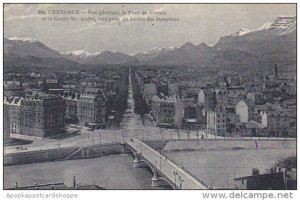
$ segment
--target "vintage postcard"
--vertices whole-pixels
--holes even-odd
[[[296,156],[297,118],[297,55],[297,21],[296,4],[90,4],[7,4],[3,5],[3,121],[3,190],[248,190],[297,190],[297,160]]]

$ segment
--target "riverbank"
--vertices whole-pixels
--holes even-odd
[[[194,140],[167,140],[161,141],[147,140],[144,142],[156,150],[159,150],[165,152],[195,151],[202,150],[208,151],[207,150],[215,151],[226,150],[247,150],[270,149],[296,149],[296,140],[274,140],[262,139],[258,140],[250,139],[237,139],[233,140],[215,139],[201,139],[197,140],[193,139]]]
[[[46,150],[22,152],[16,153],[4,154],[4,158],[3,162],[4,166],[15,165],[29,164],[34,163],[47,162],[63,160],[82,159],[112,155],[122,154],[123,145],[119,143],[114,143],[112,144],[101,144],[79,147],[71,147],[51,149]]]

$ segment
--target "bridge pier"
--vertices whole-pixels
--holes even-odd
[[[160,186],[166,182],[174,189],[207,189],[208,187],[170,160],[168,159],[160,159],[165,158],[162,154],[154,149],[148,145],[137,139],[130,139],[126,144],[128,145],[128,149],[133,153],[134,157],[133,166],[136,167],[141,167],[145,164],[150,167],[153,172],[153,176],[151,180],[151,185],[154,187]],[[181,184],[186,180],[184,186]],[[175,171],[179,171],[177,172],[175,177]],[[161,164],[164,164],[162,169]],[[157,163],[157,161],[158,160],[161,162]],[[140,150],[140,153],[136,152]],[[179,181],[176,183],[176,179]]]
[[[141,166],[140,157],[139,159],[139,154],[138,153],[134,153],[134,158],[135,156],[133,163],[133,167],[135,168],[139,168]]]
[[[122,154],[126,154],[126,144],[122,144],[121,153]]]
[[[151,185],[152,187],[156,187],[160,186],[159,179],[158,178],[158,174],[156,170],[155,169],[153,173],[154,173],[153,179],[152,177],[151,182],[152,180]]]

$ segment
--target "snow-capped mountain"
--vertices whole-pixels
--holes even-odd
[[[241,28],[240,30],[233,34],[230,35],[232,36],[241,36],[245,35],[249,33],[258,31],[267,30],[271,28],[272,28],[272,24],[274,23],[271,22],[267,22],[265,23],[261,26],[258,28],[253,30],[244,28]]]
[[[32,38],[18,38],[14,37],[12,38],[4,38],[4,69],[10,71],[8,70],[25,69],[37,69],[41,68],[53,70],[68,69],[66,70],[74,69],[78,69],[81,67],[80,64],[67,59],[62,55],[58,52],[48,47],[44,44],[36,39]]]
[[[285,17],[281,16],[283,17],[279,17],[273,22],[267,22],[260,27],[256,29],[252,30],[244,28],[241,28],[240,30],[233,34],[228,35],[230,36],[242,36],[251,33],[262,31],[268,31],[268,29],[270,33],[274,35],[280,35],[287,34],[295,30],[296,30],[296,17]]]
[[[296,17],[281,17],[276,18],[273,22],[267,22],[256,29],[251,30],[243,28],[236,32],[220,38],[216,45],[209,46],[204,43],[198,45],[188,42],[179,47],[169,47],[167,48],[155,47],[150,50],[132,55],[128,55],[120,52],[105,51],[100,53],[91,53],[81,50],[65,52],[61,53],[50,48],[36,39],[32,38],[4,38],[4,54],[22,58],[26,57],[43,58],[58,58],[82,64],[131,64],[170,65],[217,66],[222,67],[225,62],[226,66],[242,64],[240,65],[250,66],[258,63],[275,62],[280,59],[295,62],[296,54]]]
[[[154,52],[145,54],[145,53],[136,55],[135,58],[141,62],[141,63],[145,64],[160,65],[158,64],[167,65],[179,65],[190,64],[194,65],[197,63],[205,62],[207,59],[209,53],[211,53],[212,48],[205,44],[206,43],[202,43],[199,45],[195,45],[191,42],[187,42],[180,47],[174,47],[158,49],[156,48]]]
[[[253,31],[248,29],[243,28],[241,29],[235,33],[233,34],[230,35],[232,36],[241,36],[249,33]]]
[[[144,51],[144,52],[131,55],[133,57],[137,60],[141,62],[146,62],[150,61],[156,57],[157,56],[162,54],[166,54],[174,51],[179,48],[177,47],[172,46],[172,47],[167,48],[155,47],[153,48],[149,51]]]
[[[145,51],[141,53],[133,54],[134,55],[150,55],[162,53],[173,51],[177,49],[179,47],[176,47],[172,46],[167,48],[156,47],[152,48],[150,51]]]
[[[79,58],[86,59],[89,57],[91,57],[96,56],[100,54],[100,52],[92,53],[82,50],[79,50],[75,51],[71,51],[65,52],[61,52],[62,55],[69,57],[75,57]]]
[[[265,23],[260,27],[257,29],[253,31],[256,31],[266,30],[270,29],[273,23],[271,22],[267,22]]]
[[[11,38],[4,38],[4,53],[6,54],[10,54],[17,55],[21,57],[33,56],[34,57],[62,57],[62,55],[58,52],[48,47],[44,44],[36,39],[32,38],[21,38],[13,37]]]
[[[272,44],[277,45],[277,48],[283,48],[276,42],[285,40],[282,45],[285,46],[289,44],[294,42],[293,38],[296,38],[296,17],[279,17],[273,22],[267,22],[257,29],[253,30],[249,30],[243,29],[235,34],[231,34],[225,37],[221,37],[219,41],[215,46],[216,48],[221,49],[235,49],[245,51],[250,51],[247,53],[252,53],[257,54],[255,53],[261,52],[262,49],[266,50],[266,48]],[[266,51],[273,51],[271,48]],[[271,44],[265,44],[270,42]]]
[[[99,63],[104,64],[120,64],[123,62],[128,62],[131,58],[131,56],[118,52],[114,52],[108,51],[91,53],[83,50],[78,50],[76,51],[64,52],[60,53],[65,56],[67,58],[73,61],[86,64],[86,63],[97,64]]]
[[[174,46],[167,48],[154,47],[153,50],[152,48],[150,52],[145,52],[148,53],[157,53],[166,52],[173,51],[179,47],[172,47]]]
[[[31,43],[34,42],[38,42],[38,40],[34,38],[25,37],[25,38],[12,37],[7,39],[11,40],[15,40],[25,42]]]

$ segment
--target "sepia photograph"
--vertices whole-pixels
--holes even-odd
[[[297,3],[238,4],[234,3],[191,3],[112,3],[3,3],[3,12],[3,102],[3,190],[211,190],[297,190]]]

